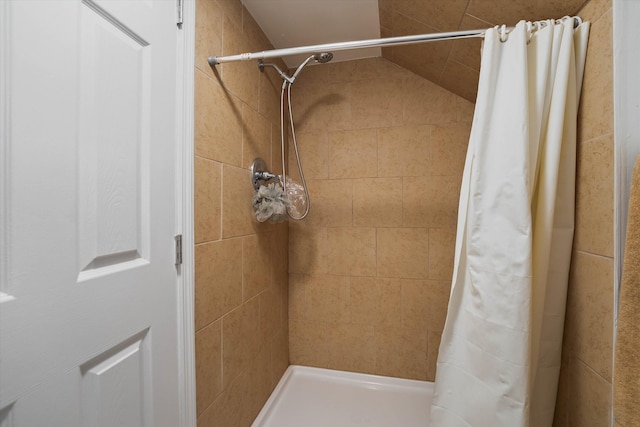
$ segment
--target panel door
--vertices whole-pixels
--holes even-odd
[[[174,264],[176,104],[176,3],[171,0],[1,0],[0,5],[0,97],[2,144],[0,148],[0,223],[1,239],[0,292],[0,427],[143,426],[178,426],[177,272]]]

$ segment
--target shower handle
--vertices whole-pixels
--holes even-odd
[[[269,180],[279,181],[279,175],[275,174],[269,172],[265,162],[260,158],[256,158],[250,167],[250,171],[251,181],[254,188],[256,190],[260,189],[260,181],[271,181]]]

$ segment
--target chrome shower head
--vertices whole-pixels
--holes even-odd
[[[326,63],[332,60],[333,56],[333,54],[329,52],[323,52],[318,54],[314,55],[314,60],[319,63]]]

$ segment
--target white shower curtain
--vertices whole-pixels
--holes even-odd
[[[522,21],[501,41],[501,30],[487,30],[484,41],[478,94],[463,179],[459,208],[454,271],[450,302],[439,354],[435,390],[431,411],[431,427],[514,427],[523,426],[546,427],[552,424],[560,363],[567,285],[573,235],[577,108],[584,65],[589,24],[584,23],[574,30],[572,18],[556,22],[551,20],[533,24]]]

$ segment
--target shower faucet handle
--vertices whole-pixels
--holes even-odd
[[[256,171],[254,174],[254,179],[256,180],[260,180],[267,181],[273,179],[278,180],[278,176],[267,171]]]
[[[273,180],[277,183],[280,179],[278,175],[269,172],[266,163],[260,158],[256,158],[253,162],[250,167],[250,173],[251,181],[255,191],[260,188],[260,181],[268,181]]]

